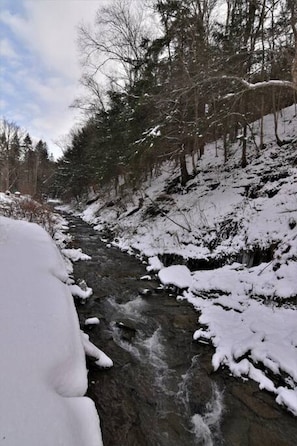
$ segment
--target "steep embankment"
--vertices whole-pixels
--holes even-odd
[[[297,355],[296,351],[297,327],[296,297],[297,293],[297,128],[296,106],[291,106],[280,113],[278,125],[278,135],[284,143],[281,147],[275,143],[274,122],[272,115],[265,117],[265,149],[257,151],[259,123],[252,124],[253,135],[248,136],[248,166],[244,169],[240,168],[241,140],[229,147],[229,161],[224,163],[222,141],[206,145],[204,158],[197,160],[197,174],[182,189],[178,182],[178,169],[170,163],[164,164],[161,172],[150,181],[146,182],[138,193],[116,200],[109,196],[96,201],[83,212],[83,218],[96,225],[97,230],[110,228],[115,236],[114,242],[123,249],[136,251],[148,257],[148,271],[159,271],[160,280],[167,285],[173,284],[182,290],[180,298],[189,300],[200,313],[200,328],[194,335],[195,339],[205,342],[211,342],[216,348],[212,367],[227,366],[235,376],[249,377],[259,383],[260,387],[275,393],[277,401],[287,407],[293,414],[297,415]]]

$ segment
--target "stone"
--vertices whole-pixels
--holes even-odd
[[[264,427],[263,424],[259,424],[255,422],[253,422],[250,427],[249,436],[249,446],[295,446],[296,444],[296,437],[295,440],[292,437],[292,442],[288,444],[288,439],[283,439],[280,433],[276,431],[269,429],[269,430]]]
[[[242,402],[253,412],[258,416],[262,418],[269,419],[275,419],[279,417],[279,413],[265,402],[257,398],[255,393],[254,395],[251,390],[247,382],[246,384],[242,383],[242,384],[232,386],[232,394],[238,399]]]

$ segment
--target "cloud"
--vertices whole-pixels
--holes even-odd
[[[76,113],[68,107],[81,92],[78,81],[81,75],[81,70],[77,48],[77,26],[83,22],[93,22],[97,10],[107,1],[93,0],[14,0],[13,2],[4,0],[0,20],[5,30],[5,36],[1,38],[1,52],[4,62],[1,68],[1,83],[0,98],[4,116],[16,122],[27,129],[33,138],[46,140],[56,156],[60,155],[61,151],[55,148],[52,141],[67,133],[76,122]]]
[[[18,56],[14,49],[13,45],[12,44],[7,38],[4,38],[0,40],[0,56],[3,57],[10,59],[18,59]]]
[[[0,110],[1,110],[7,107],[7,102],[5,100],[1,99],[0,100]]]
[[[92,21],[99,6],[105,2],[92,0],[23,0],[24,13],[23,17],[4,10],[2,20],[31,51],[35,52],[41,62],[50,70],[56,71],[66,77],[75,78],[79,75],[78,55],[76,42],[77,38],[77,27],[83,20]]]

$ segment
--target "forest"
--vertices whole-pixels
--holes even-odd
[[[154,173],[166,159],[174,160],[180,168],[180,184],[184,186],[196,169],[197,160],[203,155],[206,143],[222,138],[224,146],[224,160],[228,161],[230,144],[237,140],[241,143],[241,167],[247,166],[247,133],[251,122],[273,112],[275,117],[275,137],[278,144],[283,144],[278,134],[277,110],[296,102],[297,68],[297,6],[295,0],[154,0],[150,1],[114,0],[111,4],[98,10],[93,24],[81,25],[78,31],[78,43],[83,69],[82,83],[86,93],[83,97],[76,98],[70,106],[81,110],[81,124],[72,130],[63,146],[63,156],[56,162],[49,159],[46,145],[42,140],[33,147],[30,134],[21,138],[16,124],[3,121],[1,128],[0,154],[2,190],[17,190],[36,196],[46,193],[67,199],[80,198],[91,191],[96,193],[103,189],[111,189],[120,194],[123,188],[137,189],[143,180]],[[262,126],[259,143],[256,148],[259,154],[264,148]],[[186,156],[192,159],[192,173],[188,171]]]
[[[5,119],[0,120],[0,190],[8,193],[13,192],[20,192],[24,194],[28,194],[36,198],[42,199],[43,196],[48,194],[52,189],[56,172],[56,164],[53,158],[49,153],[46,141],[40,140],[34,143],[29,133],[25,132],[16,124]]]

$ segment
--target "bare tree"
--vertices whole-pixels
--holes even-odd
[[[290,20],[294,38],[295,46],[295,53],[293,62],[292,67],[292,82],[295,89],[297,92],[297,4],[295,0],[287,0],[288,2],[288,7],[290,11],[291,16],[291,20]]]
[[[88,93],[87,95],[82,97],[76,98],[70,106],[70,108],[80,109],[87,117],[92,116],[101,110],[105,110],[106,106],[106,93],[105,89],[94,77],[89,74],[85,73],[82,77],[80,81],[82,86],[85,88]]]
[[[99,9],[97,13],[94,28],[82,25],[79,29],[79,46],[82,57],[83,64],[91,76],[95,75],[99,71],[104,73],[111,81],[115,81],[132,86],[139,77],[145,53],[145,42],[149,39],[150,33],[148,23],[144,11],[144,1],[122,0],[114,0],[109,6]],[[115,70],[117,75],[112,74]]]
[[[20,150],[19,137],[20,129],[14,122],[10,122],[5,119],[3,119],[0,123],[0,186],[2,190],[9,190],[13,186],[16,181],[17,177],[17,173],[18,163],[20,155]]]

